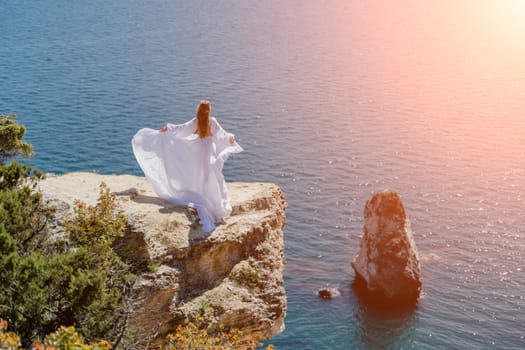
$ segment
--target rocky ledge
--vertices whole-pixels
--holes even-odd
[[[283,330],[286,311],[286,298],[283,282],[283,272],[285,265],[283,236],[286,202],[283,193],[277,185],[268,183],[229,183],[228,187],[233,209],[232,215],[226,218],[225,223],[209,234],[202,232],[194,210],[173,205],[157,197],[145,178],[127,175],[102,175],[94,173],[71,173],[59,176],[49,175],[39,186],[46,200],[57,207],[56,233],[61,231],[60,225],[65,215],[71,215],[74,201],[78,199],[89,204],[95,204],[99,194],[99,184],[104,181],[117,196],[118,204],[129,220],[127,234],[116,242],[115,249],[142,272],[134,283],[127,305],[128,312],[126,333],[133,335],[134,343],[127,346],[136,349],[158,348],[169,333],[173,333],[186,318],[192,319],[198,314],[215,319],[227,328],[240,328],[249,339],[269,339]]]

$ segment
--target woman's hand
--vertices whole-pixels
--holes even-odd
[[[235,138],[232,134],[229,139],[230,143],[230,144],[234,144],[235,140]]]
[[[166,132],[167,130],[167,126],[165,126],[161,128],[160,131],[162,133]]]

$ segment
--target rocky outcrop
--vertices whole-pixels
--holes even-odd
[[[322,299],[331,299],[337,297],[341,295],[341,293],[339,289],[334,287],[322,287],[324,288],[320,288],[317,292],[317,295]]]
[[[400,302],[411,303],[417,301],[421,288],[421,280],[420,265],[417,250],[413,236],[410,222],[400,198],[396,192],[391,190],[386,190],[374,194],[366,204],[364,212],[364,234],[361,240],[358,255],[354,258],[352,265],[356,273],[356,285],[364,288],[371,300],[386,304],[394,305]]]
[[[283,330],[286,311],[286,298],[283,283],[283,272],[285,265],[283,234],[286,204],[283,193],[277,185],[266,183],[228,183],[233,211],[224,224],[207,235],[201,230],[195,210],[173,205],[157,197],[145,178],[127,175],[101,175],[93,173],[70,173],[59,176],[49,175],[40,185],[44,198],[56,206],[58,213],[55,231],[59,233],[62,218],[71,213],[74,200],[78,199],[90,204],[95,203],[99,193],[99,184],[104,181],[116,196],[121,209],[129,219],[128,232],[114,244],[116,250],[142,272],[134,284],[128,300],[127,334],[131,334],[135,340],[126,347],[137,349],[158,348],[167,335],[174,332],[178,324],[199,314],[224,324],[226,328],[240,328],[249,339],[269,339]]]

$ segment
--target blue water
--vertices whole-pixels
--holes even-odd
[[[16,113],[37,153],[30,162],[47,172],[91,171],[141,175],[130,148],[130,139],[139,128],[182,122],[192,117],[199,99],[206,98],[212,102],[212,112],[226,129],[234,133],[246,152],[231,157],[224,170],[228,181],[268,181],[281,185],[289,203],[285,233],[287,268],[284,279],[289,304],[285,331],[270,341],[279,349],[525,349],[525,191],[525,8],[520,1],[405,1],[402,6],[392,1],[163,1],[118,1],[0,0],[0,113]],[[355,274],[349,264],[357,252],[363,223],[362,210],[371,193],[387,188],[398,190],[410,217],[422,261],[423,295],[415,312],[393,317],[377,316],[361,306],[350,287]],[[314,291],[323,286],[339,287],[343,295],[330,301],[318,300]]]

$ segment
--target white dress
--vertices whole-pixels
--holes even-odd
[[[214,230],[217,223],[230,214],[232,209],[229,200],[226,184],[222,172],[224,163],[230,154],[242,152],[242,148],[237,142],[229,143],[231,134],[226,132],[212,116],[211,121],[212,136],[201,139],[195,132],[197,128],[196,118],[180,125],[167,124],[168,130],[163,133],[158,130],[146,128],[139,130],[133,138],[132,143],[134,154],[142,170],[159,197],[178,205],[190,206],[197,210],[203,231],[210,232]]]

